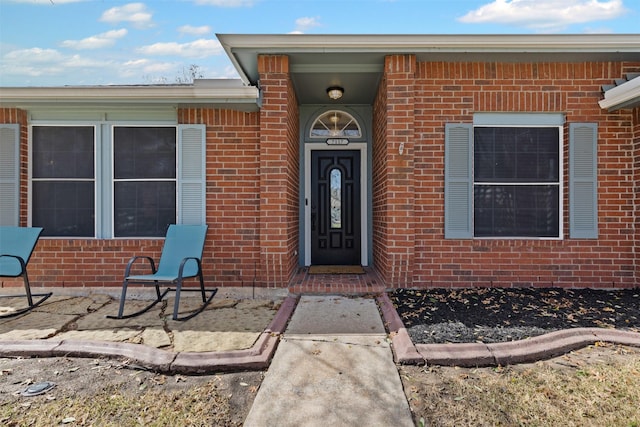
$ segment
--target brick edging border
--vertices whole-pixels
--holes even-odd
[[[259,370],[267,368],[282,335],[298,301],[297,296],[288,296],[284,300],[269,326],[264,330],[251,348],[243,350],[216,352],[170,352],[140,344],[79,340],[10,340],[1,342],[0,357],[78,357],[93,358],[102,357],[126,359],[151,370],[164,373],[199,374],[214,372],[249,370]]]
[[[523,340],[502,343],[422,344],[414,345],[401,319],[386,293],[377,298],[386,325],[390,334],[395,362],[401,364],[424,364],[469,367],[492,366],[527,363],[550,358],[599,342],[640,347],[640,333],[613,329],[595,328],[575,328],[557,331]]]

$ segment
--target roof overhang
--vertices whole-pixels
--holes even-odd
[[[325,88],[335,84],[345,87],[345,96],[341,103],[370,103],[373,95],[370,89],[378,81],[382,74],[385,56],[396,54],[415,54],[419,61],[491,62],[550,62],[555,61],[570,62],[593,61],[640,61],[640,34],[516,35],[338,35],[290,34],[285,35],[245,34],[217,34],[219,40],[244,82],[249,85],[259,85],[258,56],[262,54],[285,55],[289,57],[290,72],[301,104],[306,103],[327,102]],[[354,96],[359,87],[369,88],[368,96]]]
[[[219,79],[221,80],[196,80],[193,84],[177,85],[75,86],[53,87],[0,87],[0,106],[28,109],[38,107],[103,106],[107,105],[120,106],[164,106],[177,108],[195,106],[217,106],[244,111],[257,111],[259,107],[259,91],[256,87],[246,86],[239,80]]]
[[[614,111],[627,108],[632,108],[640,106],[640,77],[637,77],[611,89],[604,92],[604,98],[599,103],[600,107],[609,111]]]

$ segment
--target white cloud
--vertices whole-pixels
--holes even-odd
[[[60,52],[54,49],[30,48],[29,49],[15,50],[8,53],[4,56],[4,61],[13,61],[17,62],[22,60],[34,63],[42,62],[41,63],[60,60],[64,57]]]
[[[83,57],[79,55],[65,55],[54,49],[31,48],[27,49],[17,50],[7,53],[3,58],[0,74],[13,75],[20,75],[34,77],[42,76],[63,75],[73,70],[82,69],[102,69],[108,65],[108,61],[99,60]]]
[[[194,35],[202,35],[207,34],[211,32],[211,27],[204,25],[206,26],[201,26],[197,27],[189,25],[184,25],[180,27],[179,26],[178,31],[183,34]]]
[[[206,5],[222,7],[250,7],[255,4],[255,0],[195,0],[195,3],[201,5]]]
[[[139,78],[143,76],[172,73],[177,67],[177,63],[163,62],[156,62],[145,59],[128,61],[122,64],[119,70],[119,75],[126,78]]]
[[[301,34],[310,29],[321,26],[319,21],[319,17],[302,17],[295,20],[295,30],[290,33],[294,34]]]
[[[66,40],[61,43],[62,48],[63,47],[79,50],[97,49],[111,46],[115,44],[116,40],[125,36],[129,32],[125,29],[121,29],[117,30],[113,30],[86,38],[79,40]]]
[[[561,30],[572,24],[584,23],[612,19],[622,16],[626,11],[621,0],[494,0],[493,2],[486,4],[475,10],[469,12],[457,20],[464,23],[494,23],[516,25],[543,32],[552,32]]]
[[[173,55],[182,57],[195,58],[203,58],[214,55],[219,55],[223,50],[221,45],[217,40],[211,39],[200,39],[195,41],[181,44],[174,42],[157,43],[139,48],[138,52],[145,55],[160,56],[160,55],[169,56]]]
[[[121,61],[88,57],[76,54],[72,55],[67,55],[55,49],[31,48],[9,52],[0,59],[0,73],[5,81],[13,82],[9,85],[23,86],[26,82],[32,84],[45,76],[48,82],[58,82],[52,85],[113,84],[121,84],[140,83],[145,79],[155,82],[172,82],[184,64],[178,62],[156,61],[145,58]]]
[[[153,26],[152,15],[147,9],[146,5],[142,3],[130,3],[123,6],[110,8],[102,14],[100,21],[116,24],[123,22],[127,22],[138,28],[148,28]]]
[[[615,29],[606,27],[600,27],[598,28],[586,27],[583,32],[586,34],[610,34],[615,33]]]

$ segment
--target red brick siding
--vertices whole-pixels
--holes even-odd
[[[413,274],[415,241],[414,160],[412,153],[414,148],[414,102],[416,59],[414,55],[389,56],[385,59],[384,82],[380,87],[374,110],[374,165],[373,169],[374,183],[374,254],[376,263],[383,262],[384,268],[378,268],[388,286],[410,286]]]
[[[633,236],[634,242],[634,254],[638,254],[640,251],[640,200],[640,119],[640,107],[635,107],[632,112],[633,151],[633,175],[634,197],[633,201],[634,205],[634,232]],[[640,275],[638,272],[640,265],[636,255],[634,258],[634,273],[636,281]]]
[[[299,211],[300,201],[300,148],[300,123],[298,103],[291,79],[288,82],[288,106],[289,118],[287,124],[287,153],[288,163],[287,186],[287,244],[286,242],[287,253],[291,255],[288,259],[288,265],[285,265],[285,271],[288,271],[286,278],[288,282],[294,273],[299,263],[299,256],[298,249],[300,240],[299,237],[300,215]]]
[[[157,261],[162,245],[162,239],[126,240],[66,239],[41,238],[38,243],[28,266],[29,279],[32,287],[98,287],[119,286],[122,280],[125,268],[129,259],[134,255],[144,254],[153,256]],[[22,280],[0,278],[3,287],[10,286],[22,286]],[[146,265],[141,262],[140,266]]]
[[[198,108],[179,110],[178,122],[182,124],[206,124],[207,133],[207,155],[206,166],[207,184],[206,221],[209,227],[203,258],[203,269],[207,282],[222,286],[246,286],[253,282],[255,272],[260,266],[259,233],[259,164],[260,142],[259,114],[225,110]]]
[[[631,128],[632,114],[628,109],[611,114],[601,110],[598,105],[601,94],[600,86],[622,76],[623,71],[621,63],[540,63],[532,64],[464,63],[419,63],[416,83],[415,140],[416,206],[416,257],[414,286],[555,286],[578,287],[635,287],[634,183]],[[443,235],[444,202],[443,198],[444,124],[460,122],[471,123],[474,112],[564,112],[568,122],[598,122],[599,210],[599,240],[569,239],[567,131],[564,138],[564,239],[560,241],[540,240],[444,240]]]
[[[388,255],[389,251],[387,241],[389,237],[387,227],[388,222],[387,191],[387,159],[386,154],[387,120],[387,81],[384,75],[379,86],[373,108],[373,116],[372,169],[372,222],[373,234],[372,239],[373,263],[385,282],[389,280],[391,268]]]
[[[289,74],[288,56],[273,55],[259,55],[258,60],[258,67],[263,95],[263,103],[260,113],[261,134],[260,139],[260,233],[261,265],[259,278],[260,282],[269,286],[284,286],[292,275],[297,264],[298,230],[298,190],[299,175],[298,146],[299,142],[298,127],[298,108]]]

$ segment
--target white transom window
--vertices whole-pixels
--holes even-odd
[[[346,112],[337,110],[330,110],[320,115],[315,121],[311,127],[310,134],[310,138],[335,138],[339,137],[346,138],[359,138],[363,136],[359,125],[355,118]]]

